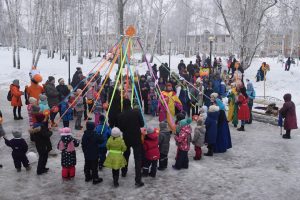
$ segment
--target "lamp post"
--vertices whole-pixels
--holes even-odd
[[[210,64],[209,62],[210,66],[210,70],[212,67],[212,47],[214,39],[215,39],[214,36],[210,36],[208,39],[210,43]]]
[[[72,35],[68,34],[68,84],[70,85],[71,84],[70,71],[70,53],[71,55],[70,50],[71,36]]]
[[[169,42],[169,67],[171,68],[170,64],[171,60],[171,45],[172,41],[170,38],[168,42]]]

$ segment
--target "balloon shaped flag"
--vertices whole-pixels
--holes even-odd
[[[132,25],[131,25],[127,28],[126,33],[126,35],[132,37],[136,35],[136,30],[134,26]]]

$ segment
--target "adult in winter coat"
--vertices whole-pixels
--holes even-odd
[[[175,165],[172,166],[173,168],[178,170],[183,169],[188,169],[189,165],[188,152],[190,150],[190,146],[192,129],[190,124],[192,123],[192,119],[190,118],[186,119],[184,119],[178,122],[178,124],[176,128],[176,135],[174,138],[177,144],[177,157]]]
[[[14,120],[22,120],[23,118],[21,114],[21,112],[22,102],[21,97],[24,93],[20,91],[19,80],[15,79],[17,80],[12,81],[14,82],[10,85],[11,99],[11,106],[13,106],[13,110]],[[18,110],[18,117],[17,114],[17,108]]]
[[[216,142],[214,146],[214,153],[223,153],[227,151],[227,149],[232,148],[231,138],[230,131],[227,120],[225,110],[225,106],[221,100],[216,98],[215,103],[219,108],[220,109],[219,114],[217,131],[217,135]]]
[[[141,93],[144,104],[144,113],[147,114],[148,114],[148,96],[150,88],[145,76],[141,76],[140,83],[139,83],[140,85]]]
[[[159,122],[167,120],[171,121],[171,117],[174,117],[175,115],[175,107],[179,110],[181,111],[182,109],[182,104],[178,97],[177,97],[175,92],[173,90],[172,84],[168,83],[166,85],[166,91],[162,91],[163,99],[166,100],[162,103],[160,100],[158,107],[159,111]],[[168,106],[170,113],[168,112],[166,106]],[[166,102],[167,105],[165,105]]]
[[[109,97],[109,102],[112,100],[110,99],[113,98],[111,108],[108,114],[108,122],[111,128],[115,127],[117,123],[117,118],[121,111],[121,100],[120,91],[117,89],[114,96],[112,97],[113,92],[113,90],[110,90]]]
[[[208,152],[203,155],[207,156],[213,156],[213,152],[214,146],[216,143],[218,131],[217,122],[218,124],[219,112],[219,107],[215,105],[211,105],[208,110],[207,117],[205,123],[206,130],[205,139],[205,143],[207,143]]]
[[[117,120],[117,127],[121,130],[123,134],[123,138],[127,147],[127,150],[125,151],[124,156],[126,158],[127,164],[123,169],[122,167],[122,175],[124,178],[127,174],[128,168],[128,162],[130,154],[130,150],[131,146],[133,148],[135,164],[135,184],[138,188],[139,187],[143,186],[144,184],[141,179],[141,170],[142,152],[141,133],[141,129],[144,125],[144,123],[140,110],[134,109],[131,108],[131,104],[130,100],[126,99],[123,102],[123,112],[118,115]]]
[[[291,138],[290,134],[292,129],[297,129],[297,123],[296,110],[294,102],[293,103],[291,94],[287,93],[289,94],[285,94],[284,97],[283,96],[285,102],[283,106],[279,111],[279,112],[283,119],[284,117],[284,129],[286,130],[286,134],[283,135],[284,140],[285,139],[289,139]]]
[[[160,154],[159,165],[158,170],[164,170],[167,168],[168,164],[168,155],[170,146],[170,142],[171,134],[169,128],[168,130],[168,125],[166,121],[164,121],[159,123],[160,132],[159,137],[159,150]]]
[[[60,141],[58,143],[57,148],[61,151],[62,151],[61,157],[62,175],[63,178],[71,178],[75,177],[76,156],[75,146],[76,147],[78,147],[80,142],[72,137],[71,129],[66,127],[67,128],[64,128],[60,129],[60,133],[61,137]]]
[[[149,175],[150,176],[154,178],[156,176],[157,168],[157,164],[160,157],[160,153],[158,143],[159,143],[158,134],[152,127],[148,127],[147,129],[147,133],[144,138],[144,142],[143,146],[145,158],[145,162],[143,164],[143,176],[146,177]]]
[[[289,56],[288,58],[285,65],[285,71],[289,71],[290,69],[291,63],[291,59]]]
[[[112,129],[112,133],[110,138],[108,140],[106,146],[109,152],[109,153],[104,163],[104,166],[112,169],[112,173],[114,182],[114,186],[116,187],[120,186],[118,182],[120,169],[126,166],[127,162],[123,155],[127,148],[124,141],[121,136],[121,132],[119,128],[116,127]]]
[[[189,75],[190,80],[194,75],[195,71],[194,64],[193,66],[192,61],[190,61],[190,62],[187,66],[187,70],[189,74]]]
[[[170,72],[167,70],[169,69],[163,62],[159,68],[160,78],[163,78],[164,82],[167,82],[168,80],[168,79]]]
[[[205,88],[204,93],[204,98],[203,96],[204,100],[204,105],[208,107],[208,109],[211,104],[210,97],[210,95],[214,92],[212,86],[212,82],[210,82],[209,81],[208,86],[209,87]]]
[[[250,114],[250,118],[247,123],[250,124],[252,123],[252,112],[253,102],[256,96],[256,95],[253,85],[248,78],[247,80],[246,78],[247,86],[246,92],[249,98],[248,106],[249,108]]]
[[[250,111],[248,106],[249,98],[246,92],[246,88],[245,87],[241,87],[243,88],[240,88],[240,92],[238,98],[238,106],[239,104],[238,111],[238,120],[241,120],[241,127],[236,130],[240,131],[245,131],[244,127],[246,122],[249,121],[250,117]]]
[[[180,75],[182,71],[185,70],[186,70],[186,66],[183,60],[180,60],[180,63],[178,65],[178,71]]]
[[[32,97],[39,101],[39,95],[45,92],[43,86],[39,85],[39,84],[42,80],[42,76],[41,78],[40,74],[35,74],[31,79],[31,84],[25,87],[25,93],[26,105],[30,104],[29,103],[29,98]]]
[[[52,149],[52,145],[50,139],[51,135],[52,137],[52,133],[48,128],[48,124],[45,120],[45,115],[39,113],[35,115],[35,118],[37,122],[33,124],[33,129],[32,127],[29,131],[31,140],[35,142],[36,148],[39,155],[38,163],[37,168],[37,174],[40,175],[45,173],[48,172],[49,168],[46,168],[46,166],[48,158],[48,154]]]
[[[98,177],[98,168],[99,150],[99,146],[103,141],[102,137],[101,136],[96,134],[94,122],[88,121],[86,124],[86,131],[84,131],[84,133],[82,137],[82,149],[84,154],[85,162],[84,166],[85,180],[87,182],[93,180],[93,184],[97,184],[103,181],[103,179]]]
[[[155,63],[152,67],[153,74],[154,74],[156,80],[158,78],[157,73],[158,71],[157,66]]]
[[[182,85],[177,86],[176,90],[177,94],[178,97],[181,103],[182,103],[183,109],[186,113],[188,117],[190,117],[191,103],[191,99],[188,86],[187,85],[186,81],[183,81]]]
[[[51,109],[55,106],[58,106],[59,102],[59,93],[56,88],[55,85],[55,78],[53,76],[49,76],[47,81],[45,85],[45,95],[47,96],[48,100],[48,104],[50,108]],[[57,114],[57,112],[53,112],[51,111],[50,114],[51,126],[53,127],[57,127],[57,125],[54,121],[55,118]]]
[[[65,100],[65,98],[69,96],[70,92],[70,91],[67,85],[65,85],[65,82],[63,78],[62,78],[58,79],[58,81],[59,85],[57,86],[56,87],[57,92],[58,90],[59,96],[59,100],[60,102],[64,100]]]
[[[79,78],[79,74],[82,74],[82,70],[81,67],[77,67],[76,70],[76,72],[74,74],[72,78],[71,86],[75,89],[75,88],[81,81],[80,76]]]

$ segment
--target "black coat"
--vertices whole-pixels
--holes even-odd
[[[178,66],[178,71],[180,72],[184,69],[186,69],[186,65],[183,63],[179,63]]]
[[[118,115],[121,111],[121,100],[120,93],[117,89],[116,92],[114,96],[111,104],[111,108],[108,114],[108,119],[109,117],[108,121],[111,128],[115,126],[117,122],[117,119]],[[110,104],[110,99],[112,95],[113,91],[111,89],[110,93],[109,102]]]
[[[25,155],[28,150],[28,146],[25,140],[22,138],[17,139],[15,138],[11,140],[9,140],[5,138],[4,137],[5,141],[5,144],[10,147],[11,147],[13,151],[12,152],[12,156],[15,157],[19,157]]]
[[[52,133],[48,128],[48,124],[46,123],[36,123],[32,126],[35,127],[29,130],[31,140],[35,142],[36,148],[39,154],[47,153],[51,151],[52,149],[52,145],[50,139],[51,135],[52,137]]]
[[[56,87],[56,88],[59,93],[59,100],[62,101],[70,94],[70,91],[68,87],[66,86],[68,85],[59,85],[57,86]]]
[[[61,141],[62,143],[63,142],[65,149],[62,150],[61,163],[62,167],[67,167],[65,168],[71,167],[76,165],[76,151],[68,152],[67,149],[70,142],[73,142],[75,148],[79,146],[79,141],[75,139],[70,135],[65,135],[67,136],[62,136],[60,141],[59,140],[58,146],[58,148]]]
[[[76,71],[73,76],[72,79],[71,86],[74,88],[80,83],[81,79],[80,80],[79,75],[81,72],[80,71]]]
[[[144,100],[148,98],[148,94],[150,89],[149,84],[145,81],[140,81],[140,85],[141,93],[142,97]]]
[[[82,139],[82,148],[84,155],[85,160],[98,160],[99,156],[99,145],[103,143],[104,141],[101,135],[99,135],[93,130],[87,129],[84,133]]]
[[[190,76],[193,76],[195,71],[194,65],[193,64],[189,64],[187,67],[187,71],[188,71]]]
[[[123,138],[127,147],[133,146],[142,144],[141,143],[141,132],[140,128],[144,127],[144,122],[141,114],[139,110],[135,109],[128,109],[130,110],[125,110],[120,114],[118,115],[117,122],[117,126],[123,133]]]
[[[50,83],[46,83],[44,89],[45,89],[45,93],[48,99],[48,104],[51,109],[53,106],[57,106],[59,103],[59,93],[56,88],[54,84]]]
[[[169,75],[168,67],[166,67],[162,65],[159,67],[160,77],[162,77],[167,78]]]

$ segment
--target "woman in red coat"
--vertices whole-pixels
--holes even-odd
[[[249,120],[250,118],[250,111],[248,106],[248,102],[249,100],[248,96],[246,92],[246,88],[244,87],[243,86],[240,90],[240,92],[238,98],[238,102],[239,106],[238,111],[238,120],[241,120],[241,127],[236,130],[241,131],[245,131],[244,126],[245,126],[245,122]]]
[[[19,80],[15,79],[17,80],[12,81],[14,82],[10,85],[11,99],[11,106],[13,106],[14,121],[15,120],[21,120],[24,118],[21,115],[21,110],[22,102],[21,97],[24,93],[20,91]],[[18,108],[18,117],[16,113],[16,112]]]
[[[291,94],[285,94],[284,97],[283,96],[285,102],[283,106],[279,111],[279,112],[283,119],[284,117],[284,129],[286,130],[286,134],[283,135],[284,140],[285,139],[289,139],[291,138],[290,135],[292,129],[297,129],[297,123],[296,110],[295,105],[293,101],[291,101],[292,97]]]

